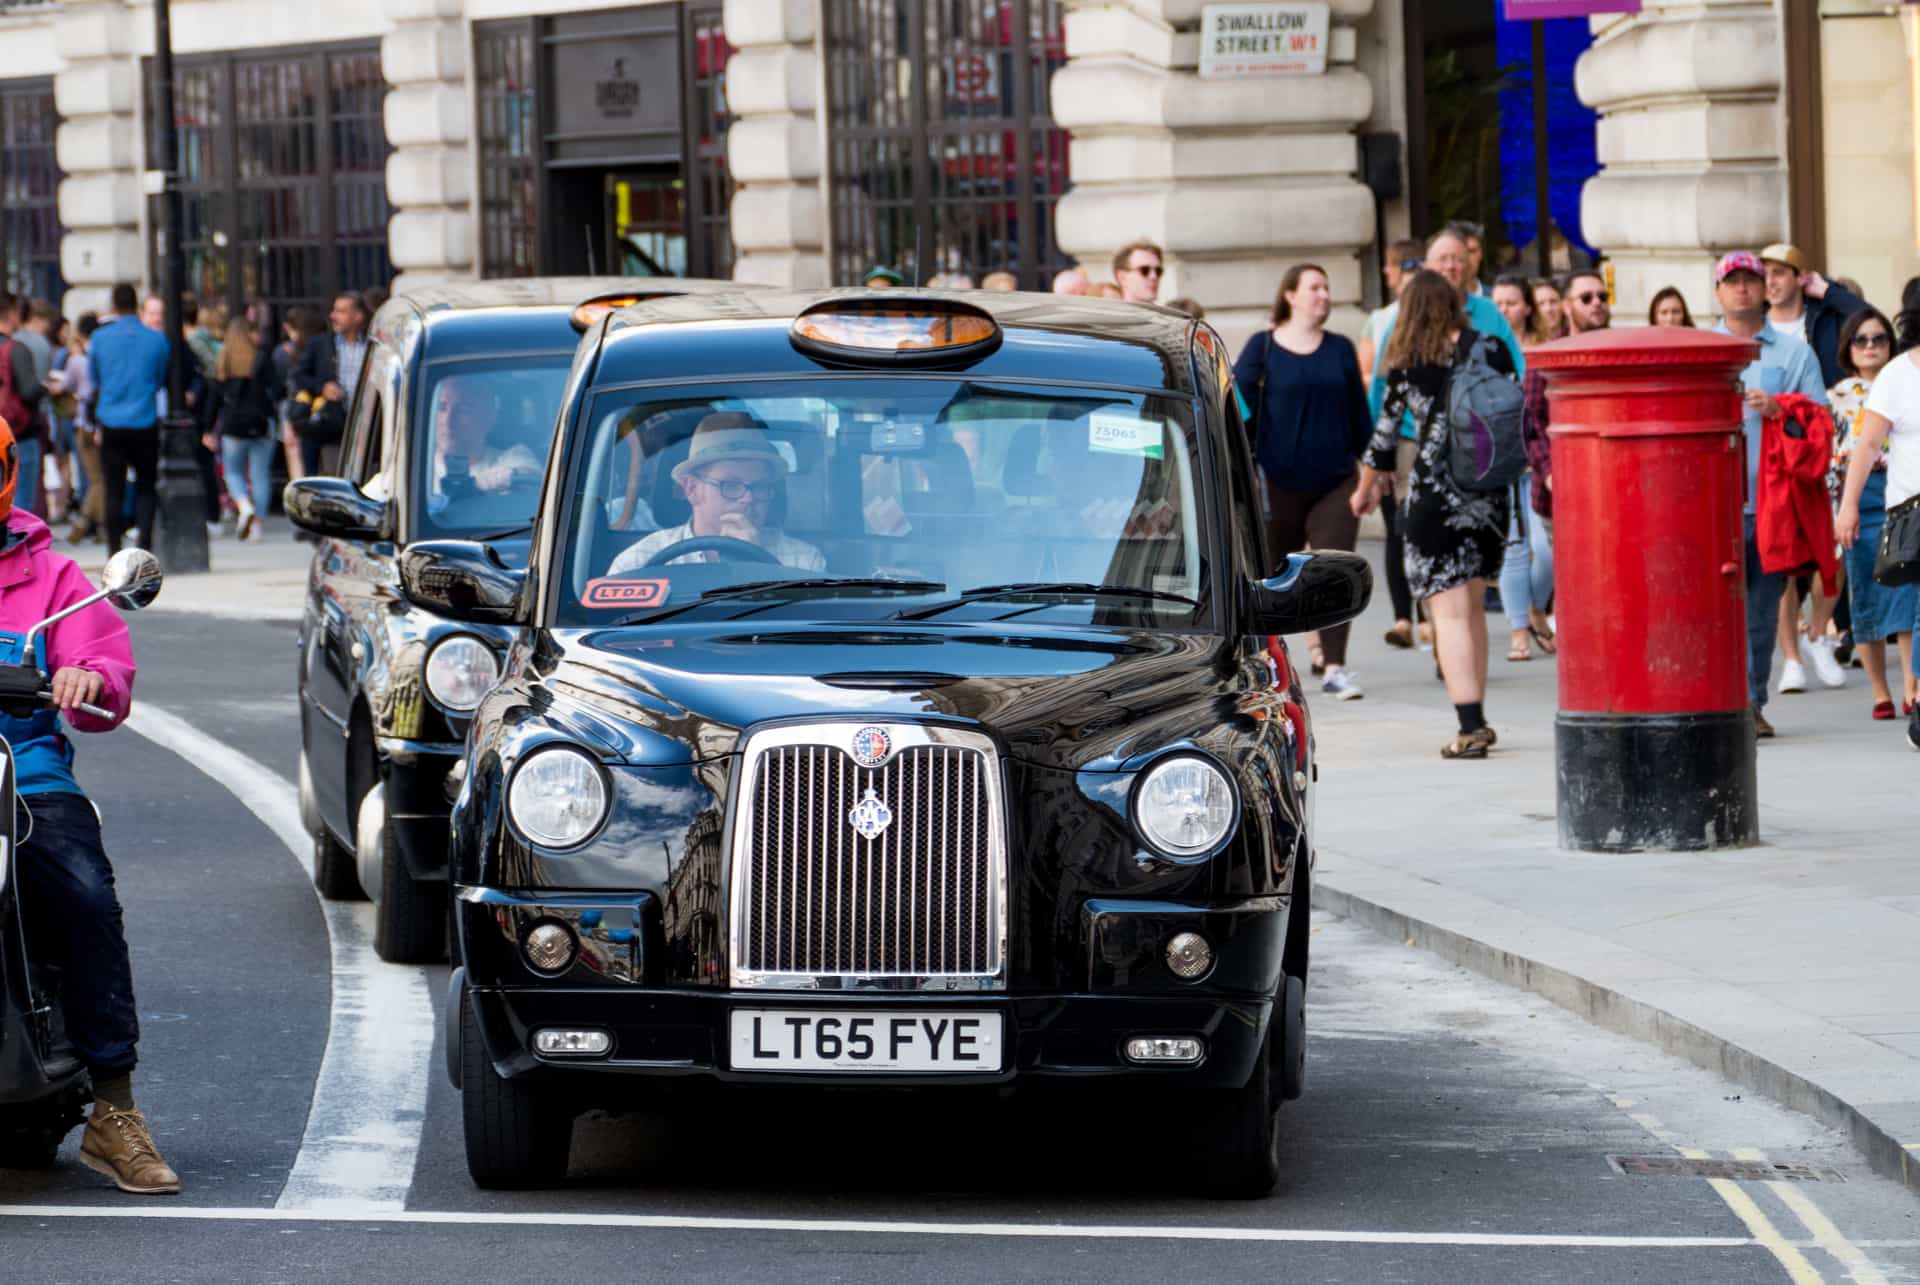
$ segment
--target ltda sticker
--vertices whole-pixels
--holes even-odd
[[[600,608],[614,607],[635,608],[648,608],[665,603],[669,595],[670,581],[666,579],[642,579],[608,577],[589,580],[581,597],[584,606]]]
[[[1163,426],[1161,422],[1108,412],[1095,412],[1089,418],[1088,434],[1089,450],[1155,459],[1163,459]]]

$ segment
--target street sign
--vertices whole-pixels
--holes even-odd
[[[1642,0],[1503,0],[1503,16],[1509,21],[1527,21],[1571,17],[1583,17],[1601,14],[1639,14],[1642,9]]]
[[[1329,33],[1329,4],[1321,3],[1262,3],[1210,4],[1203,7],[1198,72],[1204,78],[1324,74],[1326,68]]]

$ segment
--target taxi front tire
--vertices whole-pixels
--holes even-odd
[[[1210,1090],[1193,1136],[1194,1157],[1213,1196],[1254,1200],[1271,1194],[1280,1174],[1280,1091],[1274,1072],[1275,1040],[1271,1036],[1262,1049],[1247,1084],[1238,1090]]]
[[[506,1079],[498,1075],[488,1054],[472,1000],[463,989],[456,995],[460,1010],[461,1097],[466,1156],[470,1177],[483,1189],[533,1189],[556,1186],[565,1179],[569,1155],[573,1116],[551,1087],[524,1078]]]
[[[376,889],[374,947],[379,958],[393,964],[437,963],[446,953],[447,884],[415,881],[408,870],[386,811],[384,784],[376,784],[363,799],[356,821],[357,846],[366,850],[355,852],[358,886]]]

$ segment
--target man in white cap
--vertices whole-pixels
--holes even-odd
[[[1826,388],[1839,383],[1846,375],[1839,362],[1838,336],[1848,317],[1867,306],[1866,301],[1811,268],[1807,255],[1791,244],[1777,243],[1765,247],[1758,256],[1763,264],[1769,324],[1777,331],[1801,340],[1814,350]]]
[[[652,533],[616,556],[607,573],[616,576],[646,567],[654,556],[676,544],[704,537],[716,537],[756,545],[768,551],[784,566],[807,571],[825,571],[825,558],[818,548],[790,537],[767,523],[770,508],[789,469],[786,461],[767,434],[765,426],[748,413],[731,411],[709,414],[695,427],[687,458],[672,469],[672,476],[691,506],[689,522]],[[723,548],[689,552],[672,558],[671,562],[748,560]]]

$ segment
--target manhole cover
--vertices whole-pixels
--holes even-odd
[[[1692,1159],[1671,1155],[1627,1156],[1608,1155],[1607,1159],[1610,1166],[1621,1174],[1629,1176],[1661,1176],[1752,1181],[1845,1182],[1845,1176],[1835,1169],[1790,1163],[1711,1159]]]

